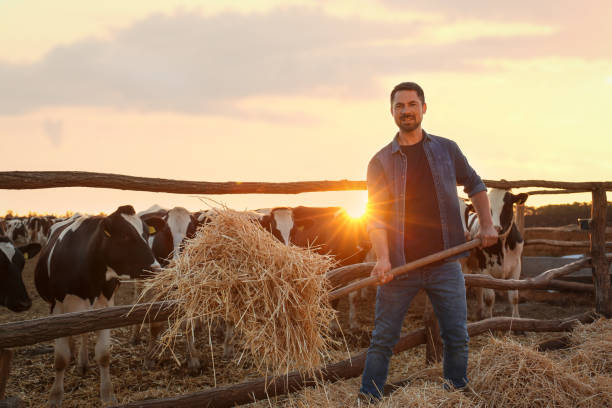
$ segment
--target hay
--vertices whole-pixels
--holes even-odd
[[[449,392],[443,390],[441,383],[433,381],[416,381],[412,384],[398,389],[379,403],[375,405],[358,400],[357,396],[360,383],[360,378],[330,384],[330,383],[321,384],[313,388],[303,390],[299,395],[290,396],[282,402],[277,401],[276,406],[281,406],[285,408],[308,408],[312,407],[331,408],[359,407],[396,408],[410,407],[421,408],[475,408],[481,406],[480,402],[471,400],[467,395],[459,391]],[[259,406],[266,406],[262,401]]]
[[[520,344],[509,338],[500,340],[491,337],[489,343],[482,350],[472,369],[472,386],[481,397],[487,401],[487,406],[522,407],[578,407],[579,402],[588,400],[595,395],[594,388],[586,381],[575,373],[568,372],[567,368],[543,354]]]
[[[187,242],[179,258],[171,263],[169,267],[146,282],[143,296],[148,294],[156,301],[170,300],[180,302],[180,306],[169,320],[169,328],[162,336],[163,347],[172,349],[178,336],[193,335],[193,318],[204,318],[209,328],[220,318],[235,325],[235,332],[242,341],[243,355],[236,356],[238,364],[245,356],[261,374],[278,374],[296,370],[311,372],[321,366],[330,349],[332,341],[329,332],[329,325],[335,314],[327,299],[330,290],[324,273],[334,265],[331,257],[319,255],[308,249],[284,245],[259,226],[250,213],[225,209],[214,210],[212,221],[201,228],[195,238]]]
[[[460,391],[449,392],[444,390],[440,382],[421,381],[399,389],[389,396],[380,406],[386,408],[414,407],[417,408],[474,408],[480,406],[478,402],[471,400],[467,395]]]
[[[598,375],[605,375],[612,376],[612,342],[612,320],[602,318],[592,324],[579,326],[571,334],[570,339],[572,346],[569,352],[569,356],[565,361],[567,366],[571,366],[573,372],[580,372],[584,375],[590,377]]]

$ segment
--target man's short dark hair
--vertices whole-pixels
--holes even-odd
[[[416,83],[412,82],[402,82],[394,87],[390,95],[390,101],[392,105],[393,103],[394,97],[397,92],[407,90],[411,90],[416,92],[422,104],[425,104],[425,98],[423,89]]]

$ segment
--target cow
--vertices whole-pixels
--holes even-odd
[[[25,261],[34,257],[41,250],[41,245],[36,243],[30,244],[17,248],[7,236],[0,236],[0,304],[15,312],[22,312],[29,309],[32,303],[24,284],[22,277],[23,269],[25,265]]]
[[[331,255],[336,259],[337,267],[363,262],[371,248],[365,226],[364,220],[351,218],[342,207],[311,207],[300,206],[292,208],[284,207],[272,208],[261,220],[262,226],[267,229],[282,242],[312,249],[318,253]],[[356,294],[352,292],[349,296],[349,323],[351,329],[358,329],[355,302]],[[336,309],[338,300],[331,303]]]
[[[29,232],[27,227],[27,223],[26,219],[22,218],[11,218],[6,220],[5,219],[6,227],[6,236],[16,245],[25,245],[29,243],[30,239]]]
[[[142,221],[155,229],[155,234],[150,237],[148,243],[156,259],[163,267],[167,266],[172,259],[178,258],[183,242],[194,237],[201,222],[196,217],[183,207],[175,207],[168,210],[155,205],[150,208],[137,214]],[[145,354],[144,365],[146,369],[151,369],[156,365],[155,358],[157,346],[157,339],[166,325],[162,321],[149,324],[149,345]],[[194,374],[199,372],[201,365],[199,361],[192,336],[187,336],[186,340],[187,354],[187,365],[190,372]],[[134,345],[138,340],[139,327],[132,332],[131,341]],[[135,291],[135,301],[137,296]]]
[[[53,221],[48,217],[42,217],[37,216],[33,217],[30,217],[27,222],[28,233],[30,242],[38,243],[43,246],[47,243],[50,233],[51,226],[53,225]]]
[[[471,250],[468,257],[461,260],[464,273],[477,274],[486,274],[499,279],[519,279],[521,271],[521,259],[524,242],[523,238],[514,221],[514,204],[524,204],[528,197],[526,193],[515,195],[509,190],[491,188],[488,193],[493,222],[500,236],[495,244],[486,248],[476,248]],[[477,316],[479,320],[492,317],[495,300],[495,290],[486,288],[475,288],[477,300]],[[464,231],[467,238],[472,238],[477,235],[479,228],[479,222],[476,214],[470,211],[470,206],[460,199],[459,204],[462,214],[462,221],[464,225]],[[508,290],[508,299],[512,306],[512,317],[519,317],[518,303],[519,299],[518,290]]]
[[[168,210],[155,205],[147,210],[138,213],[139,217],[146,222],[152,218],[159,217],[165,221],[165,226],[152,237],[150,244],[156,257],[162,266],[166,266],[171,259],[176,259],[180,253],[180,248],[186,239],[190,239],[194,237],[201,222],[192,214],[183,207],[175,207]]]
[[[96,309],[114,305],[114,297],[120,278],[138,278],[147,270],[157,270],[160,265],[155,259],[147,243],[149,236],[148,228],[136,214],[132,206],[124,205],[108,216],[77,216],[62,222],[54,229],[47,245],[42,250],[35,269],[35,283],[40,296],[49,304],[52,315]],[[110,329],[98,330],[95,351],[95,359],[100,369],[100,397],[104,405],[117,403],[110,377]],[[49,405],[53,407],[59,407],[63,398],[64,389],[63,385],[65,372],[71,357],[71,338],[65,337],[55,340],[55,379],[50,392]],[[87,347],[87,334],[83,334],[77,358],[77,371],[83,376],[88,366]]]
[[[262,227],[269,232],[281,242],[288,246],[292,242],[291,235],[295,231],[294,226],[293,210],[289,207],[276,207],[272,208],[267,208],[254,210],[256,213],[261,214],[259,221]]]

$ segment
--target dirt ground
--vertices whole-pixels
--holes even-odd
[[[221,349],[222,339],[217,336],[213,337],[214,364],[211,363],[211,352],[205,334],[198,339],[198,348],[201,352],[201,362],[209,362],[199,375],[191,376],[184,365],[179,366],[169,353],[165,353],[154,370],[146,371],[142,364],[146,344],[142,342],[134,346],[128,343],[130,328],[112,329],[112,350],[111,371],[115,392],[120,404],[150,398],[168,397],[202,390],[221,385],[234,384],[259,377],[248,360],[244,361],[238,367],[234,362],[223,359]],[[6,391],[7,397],[18,397],[31,407],[45,406],[49,391],[54,379],[53,362],[53,342],[45,342],[30,346],[15,348],[10,376]],[[520,317],[544,319],[564,318],[592,309],[594,305],[590,295],[559,295],[544,291],[526,291],[521,293]],[[64,407],[79,407],[100,406],[98,370],[93,359],[93,350],[90,350],[89,370],[84,377],[78,376],[73,363],[67,371],[65,381]],[[345,331],[346,344],[352,353],[363,351],[369,343],[369,336],[373,326],[374,290],[358,302],[361,329],[353,332]],[[47,316],[49,312],[48,306],[37,294],[33,281],[33,272],[37,257],[28,261],[24,273],[24,280],[33,302],[32,308],[27,312],[16,314],[4,308],[0,308],[0,323],[30,319]],[[389,381],[397,381],[406,378],[412,370],[425,368],[424,357],[424,345],[401,353],[405,357],[393,357]],[[415,299],[406,319],[404,328],[405,332],[421,327],[425,296],[421,294]],[[528,334],[514,337],[520,342],[535,343],[558,336],[560,334]],[[130,283],[119,288],[116,304],[132,304]],[[494,314],[498,316],[508,316],[511,310],[504,296],[498,296]],[[346,302],[342,300],[339,319],[343,327],[347,327]],[[471,339],[470,348],[475,351],[487,341],[481,336]],[[346,347],[337,349],[337,361],[347,358]],[[184,348],[179,346],[177,356],[184,362]],[[470,298],[469,307],[472,315],[474,303]],[[90,345],[94,344],[94,335],[90,334]],[[277,406],[270,402],[259,406]],[[405,363],[406,359],[416,362],[410,364]]]

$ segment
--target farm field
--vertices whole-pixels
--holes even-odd
[[[129,344],[130,328],[112,329],[112,349],[111,374],[116,395],[120,404],[151,398],[163,398],[203,390],[211,387],[238,383],[259,377],[248,360],[238,365],[222,358],[222,339],[220,335],[213,334],[214,366],[211,361],[207,335],[202,333],[196,341],[204,364],[208,361],[208,365],[196,376],[190,376],[185,366],[178,366],[168,351],[164,354],[155,368],[149,371],[143,369],[143,358],[146,347],[144,342],[134,345]],[[45,406],[49,390],[53,381],[53,341],[14,349],[11,374],[7,387],[7,396],[16,396],[32,407]],[[567,317],[592,309],[593,303],[589,295],[556,296],[547,292],[526,291],[521,293],[520,317],[543,319],[553,319]],[[99,406],[99,379],[98,370],[93,359],[93,350],[90,351],[89,370],[83,378],[76,373],[74,363],[67,371],[65,382],[65,398],[63,406],[68,407]],[[358,331],[343,333],[346,344],[338,349],[335,356],[336,362],[347,358],[346,345],[353,354],[365,350],[369,342],[369,334],[373,326],[374,291],[370,291],[367,297],[359,301],[359,320],[361,327]],[[48,316],[48,306],[37,294],[33,281],[33,272],[37,257],[28,262],[24,271],[24,280],[33,301],[32,309],[18,315],[3,308],[0,312],[0,323]],[[389,381],[400,381],[425,368],[424,360],[424,345],[404,352],[393,358]],[[422,316],[424,308],[424,297],[422,293],[415,300],[409,311],[403,331],[407,332],[422,326]],[[534,344],[560,335],[553,333],[528,333],[524,335],[511,337],[522,344]],[[121,285],[115,304],[131,304],[131,283]],[[503,297],[498,296],[495,308],[495,316],[509,315],[510,307]],[[470,349],[473,354],[488,342],[487,335],[471,339]],[[342,301],[340,309],[340,323],[347,328],[346,302]],[[282,406],[284,398],[280,398],[275,402],[257,402],[254,406]],[[346,382],[347,386],[356,390],[358,386],[358,378]],[[184,360],[183,344],[179,344],[176,355]],[[92,344],[94,334],[90,334],[90,350]],[[342,341],[343,337],[338,334],[337,339]]]

